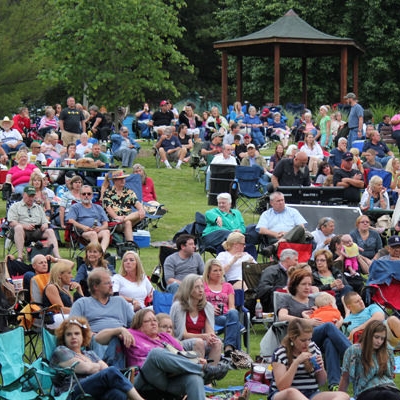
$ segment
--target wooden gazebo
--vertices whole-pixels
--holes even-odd
[[[331,56],[340,56],[341,67],[340,72],[340,98],[342,99],[348,89],[347,84],[348,62],[350,56],[353,62],[353,92],[358,93],[358,76],[359,56],[365,52],[353,39],[337,37],[326,34],[312,27],[297,15],[294,11],[290,10],[282,17],[272,24],[254,33],[238,38],[214,42],[214,48],[222,52],[222,95],[221,101],[223,110],[227,109],[228,83],[228,55],[236,56],[236,99],[242,102],[242,60],[244,56],[249,57],[255,56],[260,57],[274,57],[274,104],[280,104],[280,57],[294,57],[302,59],[302,102],[307,105],[307,58]]]

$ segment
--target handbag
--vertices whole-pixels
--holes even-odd
[[[234,367],[238,369],[246,369],[251,368],[253,361],[250,355],[243,351],[238,349],[235,349],[231,354],[231,362]]]

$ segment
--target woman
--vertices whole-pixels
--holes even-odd
[[[28,155],[25,147],[17,152],[15,158],[17,165],[10,168],[6,176],[6,183],[12,184],[12,190],[16,193],[22,194],[24,189],[29,183],[30,177],[33,172],[41,173],[39,168],[34,164],[28,164]]]
[[[271,157],[269,161],[269,172],[271,172],[271,174],[278,163],[284,156],[284,148],[282,144],[280,143],[279,142],[276,146],[274,154]]]
[[[349,396],[344,392],[320,392],[318,387],[324,385],[327,377],[321,352],[317,345],[312,341],[313,327],[309,321],[296,318],[289,323],[287,335],[282,341],[282,345],[275,350],[272,357],[272,369],[273,377],[268,397],[271,400],[304,400],[308,399],[321,400],[348,400]]]
[[[356,220],[356,229],[352,230],[350,234],[356,244],[363,249],[362,255],[370,260],[374,259],[379,250],[383,247],[381,238],[378,232],[372,229],[371,229],[369,216],[364,215],[360,215]]]
[[[245,236],[239,232],[232,232],[223,243],[222,245],[225,251],[221,252],[217,255],[217,259],[222,265],[226,280],[236,289],[242,289],[247,290],[247,287],[242,278],[242,263],[245,262],[256,263],[256,260],[248,253],[244,251],[245,245]]]
[[[73,177],[70,181],[70,190],[64,192],[61,198],[59,210],[60,226],[65,229],[67,219],[66,217],[72,204],[81,202],[81,189],[83,182],[82,177],[78,175]]]
[[[335,222],[332,218],[328,217],[323,217],[318,221],[318,225],[316,230],[311,233],[313,237],[313,241],[315,245],[314,253],[312,259],[314,259],[314,255],[317,250],[324,249],[328,249],[331,239],[335,236],[334,232],[335,228]]]
[[[256,109],[254,106],[250,106],[248,110],[249,114],[244,117],[243,123],[246,127],[252,138],[252,143],[258,148],[262,147],[265,143],[264,135],[261,130],[263,124],[259,117],[256,114]]]
[[[94,144],[89,142],[89,135],[88,137],[87,133],[82,133],[80,136],[80,142],[77,146],[76,148],[76,152],[80,157],[84,157],[86,153],[87,154],[91,152],[91,149],[93,145]]]
[[[215,379],[222,379],[226,374],[228,370],[227,364],[222,364],[215,366],[206,363],[204,359],[190,359],[176,353],[183,350],[181,344],[168,333],[159,331],[158,321],[152,309],[141,309],[135,315],[130,329],[121,328],[107,329],[103,330],[96,335],[96,340],[106,345],[112,337],[117,336],[123,339],[127,365],[140,367],[140,371],[135,380],[135,387],[141,392],[157,389],[182,397],[187,394],[188,400],[205,400],[204,385]]]
[[[288,146],[285,153],[285,158],[294,158],[298,151],[298,146],[294,144],[292,144]]]
[[[341,331],[333,323],[323,323],[318,319],[308,317],[313,310],[314,302],[313,298],[309,298],[312,286],[312,274],[305,269],[301,269],[294,272],[291,276],[288,286],[290,297],[285,297],[282,301],[281,307],[278,312],[278,317],[279,321],[291,321],[297,318],[306,318],[314,328],[312,336],[313,341],[326,353],[326,363],[330,390],[337,390],[340,378],[340,358],[351,344]]]
[[[233,286],[229,283],[224,281],[224,275],[221,263],[215,259],[211,259],[206,262],[203,276],[205,293],[207,301],[213,305],[214,309],[215,323],[225,328],[224,347],[224,353],[225,357],[230,357],[234,349],[241,349],[241,325],[239,319],[239,314],[235,307],[235,296]]]
[[[290,129],[285,123],[281,121],[281,115],[278,111],[273,114],[273,121],[271,125],[268,127],[273,129],[273,133],[272,134],[277,136],[280,138],[282,145],[287,149],[290,135]]]
[[[242,106],[241,102],[237,101],[233,103],[233,108],[229,115],[229,124],[231,128],[233,123],[235,123],[239,124],[240,129],[240,133],[244,135],[246,132],[246,128],[243,122],[244,118],[245,120],[245,115],[243,111],[242,110]]]
[[[99,243],[89,243],[85,249],[85,254],[84,263],[79,266],[75,277],[73,281],[80,283],[82,287],[85,296],[90,296],[87,285],[87,281],[88,273],[95,268],[102,267],[109,270],[113,276],[116,273],[114,269],[104,258],[104,253],[102,248]]]
[[[150,126],[152,126],[152,121],[151,121],[153,113],[151,111],[148,103],[144,103],[143,108],[134,114],[138,123],[138,126],[141,132],[137,132],[139,137],[148,138],[150,138]]]
[[[53,130],[57,131],[59,127],[59,123],[58,120],[55,115],[55,110],[50,106],[49,106],[45,108],[45,114],[41,119],[39,124],[38,133],[44,138],[45,134]]]
[[[139,164],[135,164],[134,166],[133,164],[133,172],[134,174],[138,174],[141,176],[142,186],[142,200],[145,202],[155,202],[158,204],[154,204],[158,206],[160,205],[157,201],[157,197],[154,185],[152,178],[148,177],[145,171],[145,167],[143,165]]]
[[[83,347],[88,347],[93,336],[86,318],[79,317],[65,319],[56,331],[57,343],[58,344],[51,358],[51,365],[61,368],[69,368],[74,366],[74,370],[85,393],[90,395],[99,400],[106,399],[124,400],[128,399],[137,400],[143,400],[129,380],[123,376],[121,372],[115,367],[108,367],[106,363],[99,358],[93,351],[82,350]],[[81,396],[81,391],[77,383],[73,388],[70,399],[74,400]],[[69,379],[63,379],[58,389],[62,392],[68,391],[69,386]]]
[[[208,118],[206,122],[206,126],[205,127],[207,132],[206,134],[206,138],[207,140],[211,140],[212,134],[218,132],[222,135],[226,134],[227,133],[229,129],[229,125],[225,117],[221,116],[218,107],[215,106],[211,108],[211,114]]]
[[[317,135],[316,139],[320,138],[320,146],[326,150],[329,150],[330,147],[332,142],[331,127],[331,122],[330,118],[328,114],[328,107],[324,105],[322,106],[321,106],[319,111],[321,116],[321,118],[319,123],[320,131],[319,135]]]
[[[113,285],[113,292],[117,293],[125,299],[128,303],[132,304],[133,310],[137,311],[142,308],[146,307],[145,301],[150,303],[152,302],[153,288],[143,269],[142,263],[137,253],[133,251],[126,251],[122,258],[121,269],[121,273],[113,275],[112,279]]]
[[[314,137],[316,137],[318,132],[312,120],[312,114],[311,112],[307,112],[304,114],[305,124],[304,135],[309,134],[307,133],[312,133]]]
[[[377,209],[390,210],[390,203],[388,195],[386,189],[383,185],[383,181],[381,177],[374,175],[369,181],[369,183],[362,196],[360,203],[360,207],[362,211]]]
[[[68,315],[72,306],[73,301],[83,296],[82,288],[78,282],[72,282],[72,269],[75,267],[72,261],[61,260],[54,264],[51,269],[49,282],[44,289],[43,296],[43,306],[48,307],[54,305],[59,305],[60,307],[61,314],[54,314],[54,324],[48,325],[48,328],[54,329],[58,327],[61,323]],[[71,293],[73,290],[74,294]]]
[[[188,133],[188,129],[187,125],[183,123],[179,125],[178,130],[178,137],[182,147],[186,149],[186,155],[183,161],[186,162],[189,160],[190,155],[190,151],[193,147],[193,142],[189,134]]]
[[[315,185],[324,185],[328,177],[329,176],[333,176],[333,172],[332,168],[327,161],[323,161],[319,164],[318,169],[316,174]]]
[[[340,270],[333,266],[333,257],[331,251],[324,249],[320,249],[315,252],[315,260],[316,268],[313,272],[313,284],[321,291],[334,291],[337,306],[343,316],[345,311],[342,299],[345,294],[354,290],[348,283],[345,277]]]
[[[178,340],[194,338],[202,338],[206,343],[206,355],[212,365],[217,365],[220,360],[222,345],[220,340],[214,331],[214,307],[207,301],[204,290],[204,284],[201,276],[194,274],[189,274],[183,279],[175,296],[170,313],[174,327],[174,335]]]
[[[62,105],[60,104],[55,104],[54,108],[55,112],[55,117],[57,120],[58,122],[60,114],[62,110]]]
[[[320,145],[317,142],[316,144],[314,136],[311,132],[305,135],[305,144],[301,147],[300,151],[306,153],[309,158],[308,166],[311,174],[316,175],[319,165],[322,161],[324,157],[323,151]]]
[[[355,344],[346,350],[343,361],[342,370],[342,375],[339,387],[340,390],[347,391],[350,381],[353,385],[354,398],[358,400],[376,400],[380,399],[393,400],[400,400],[400,392],[396,385],[393,378],[395,371],[395,365],[393,351],[387,347],[387,328],[382,321],[372,320],[367,325],[361,336],[360,343]]]
[[[45,188],[44,184],[44,180],[41,173],[35,172],[33,172],[31,176],[29,181],[29,185],[33,186],[35,188],[36,192],[34,199],[35,203],[43,207],[47,217],[49,218],[50,216],[51,211],[50,202],[46,192],[44,189]]]
[[[394,190],[395,189],[399,189],[400,187],[400,160],[397,158],[391,158],[388,162],[386,166],[385,170],[391,173],[392,176],[390,188]]]
[[[195,135],[199,135],[200,133],[200,128],[202,125],[202,121],[201,117],[197,114],[194,113],[195,106],[192,103],[188,103],[179,115],[179,122],[180,124],[184,124],[187,128],[187,134],[192,137]]]

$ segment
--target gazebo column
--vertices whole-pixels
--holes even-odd
[[[279,106],[280,102],[280,45],[275,43],[274,48],[274,104]]]
[[[243,61],[243,57],[241,56],[237,56],[236,63],[236,101],[238,101],[242,102],[243,95],[242,80]]]
[[[303,103],[306,107],[308,106],[307,91],[308,78],[307,69],[307,59],[308,58],[304,57],[302,59],[302,99]]]
[[[355,55],[353,61],[353,86],[354,92],[358,98],[358,93],[359,89],[358,85],[359,73],[359,56],[357,55]]]
[[[341,52],[341,58],[340,79],[340,102],[343,102],[344,97],[347,93],[348,90],[347,85],[347,81],[348,61],[348,52],[347,47],[342,47]]]
[[[221,68],[222,72],[221,77],[221,93],[222,115],[226,115],[227,107],[228,81],[228,55],[226,51],[222,51]]]

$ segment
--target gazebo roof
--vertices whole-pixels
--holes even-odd
[[[214,42],[214,48],[220,50],[224,50],[230,54],[240,56],[257,56],[261,57],[274,55],[274,44],[280,44],[280,53],[282,57],[311,57],[334,56],[340,55],[342,47],[348,46],[351,51],[358,53],[364,53],[363,49],[357,45],[353,39],[332,36],[324,33],[314,28],[298,16],[293,10],[289,10],[285,15],[270,25],[258,31],[245,36],[233,39]]]

